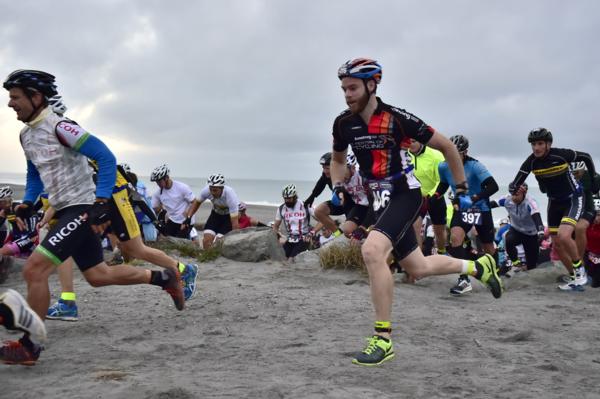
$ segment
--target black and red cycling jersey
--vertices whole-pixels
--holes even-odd
[[[515,187],[519,187],[526,179],[529,174],[533,173],[539,184],[540,190],[545,193],[550,199],[563,200],[571,197],[575,194],[581,194],[582,190],[572,173],[569,167],[571,162],[578,161],[583,161],[592,175],[595,174],[595,168],[591,156],[587,153],[569,149],[557,148],[550,148],[548,154],[542,158],[536,158],[533,153],[525,160],[520,169],[513,182]]]
[[[360,166],[361,175],[369,180],[378,180],[392,177],[396,182],[396,187],[403,187],[407,189],[420,187],[418,180],[414,177],[413,168],[408,150],[411,138],[425,144],[429,141],[435,130],[417,117],[406,111],[384,103],[377,97],[377,107],[367,125],[359,115],[346,110],[335,119],[333,130],[333,151],[343,152],[350,144]]]

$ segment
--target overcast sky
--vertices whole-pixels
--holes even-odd
[[[302,1],[283,0],[195,1],[120,1],[116,0],[56,1],[0,0],[0,77],[20,68],[42,69],[55,75],[70,117],[108,144],[120,162],[129,162],[138,174],[148,175],[153,167],[168,162],[174,176],[203,177],[218,171],[232,178],[260,178],[290,180],[313,180],[319,176],[318,157],[331,148],[331,128],[333,120],[345,107],[336,69],[347,59],[364,56],[376,59],[383,65],[383,77],[378,93],[385,102],[409,110],[446,135],[461,133],[471,140],[470,154],[483,162],[502,185],[507,183],[530,152],[526,139],[528,131],[541,125],[553,131],[555,146],[589,151],[598,163],[600,154],[600,50],[600,2],[596,1]],[[25,172],[25,160],[17,139],[21,125],[12,110],[3,105],[0,110],[1,172]],[[9,99],[3,90],[3,104]]]

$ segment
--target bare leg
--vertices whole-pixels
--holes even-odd
[[[338,227],[330,216],[330,210],[326,203],[320,203],[315,210],[315,217],[318,221],[322,223],[324,227],[333,232],[337,231]]]
[[[73,277],[73,264],[74,264],[73,260],[70,256],[67,260],[57,267],[57,270],[62,292],[74,292]]]
[[[174,270],[178,270],[179,262],[169,256],[161,250],[149,247],[144,244],[140,235],[127,241],[120,242],[121,249],[126,255],[134,258],[141,259],[156,265],[166,268],[170,268]]]
[[[26,282],[28,291],[27,300],[30,306],[39,316],[43,320],[47,313],[50,301],[50,295],[48,283],[48,277],[54,270],[55,266],[48,258],[37,252],[33,252],[26,262],[23,268],[23,275]]]
[[[394,285],[393,278],[387,263],[387,259],[392,249],[392,244],[385,235],[377,231],[371,231],[362,247],[362,253],[369,275],[372,301],[374,306],[376,316],[376,320],[391,320],[391,311],[393,299],[393,291]],[[383,337],[390,338],[390,333],[380,333]]]
[[[577,249],[577,259],[583,259],[585,253],[585,249],[587,244],[587,238],[586,231],[590,224],[586,219],[580,219],[575,227],[575,238]]]
[[[569,274],[573,274],[573,260],[578,259],[577,252],[577,248],[575,242],[572,238],[572,234],[575,228],[571,225],[565,224],[561,224],[555,237],[556,251],[561,261],[567,270]]]

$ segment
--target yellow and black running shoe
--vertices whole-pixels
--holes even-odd
[[[475,265],[477,270],[477,274],[475,277],[487,286],[491,290],[492,294],[495,298],[500,298],[502,294],[503,288],[502,281],[498,274],[498,271],[496,267],[496,263],[492,255],[486,254],[475,261]]]
[[[388,360],[392,359],[395,355],[393,349],[393,344],[391,340],[378,335],[374,335],[370,338],[368,338],[368,346],[351,361],[355,364],[369,366],[373,366],[378,365]]]

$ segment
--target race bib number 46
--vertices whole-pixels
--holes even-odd
[[[373,208],[376,213],[384,209],[388,204],[390,200],[391,195],[393,191],[393,186],[392,182],[382,181],[369,182],[369,188],[373,196]]]
[[[464,212],[461,212],[461,219],[463,223],[471,225],[481,225],[482,223],[481,212],[466,211],[462,211]]]

